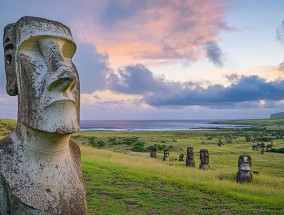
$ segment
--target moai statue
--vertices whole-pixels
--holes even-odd
[[[179,161],[184,161],[184,154],[180,154],[179,159]]]
[[[192,147],[188,147],[187,150],[186,165],[186,167],[195,167],[194,154],[193,149]]]
[[[0,141],[0,214],[9,214],[18,215],[22,214],[33,215],[47,215],[51,214],[70,215],[82,215],[87,214],[86,203],[86,196],[80,162],[80,148],[69,140],[72,133],[79,131],[80,96],[79,76],[76,68],[72,61],[76,48],[69,28],[58,22],[36,17],[23,17],[15,23],[7,25],[4,30],[4,46],[5,68],[7,80],[7,93],[12,96],[18,96],[18,118],[15,132]]]
[[[164,152],[163,161],[169,161],[169,149],[164,149]]]
[[[242,183],[250,183],[252,182],[252,178],[251,167],[252,167],[251,156],[247,155],[240,155],[239,158],[238,163],[238,167],[239,169],[237,173],[237,182]]]
[[[157,150],[151,150],[150,154],[150,158],[157,158],[156,151]]]
[[[209,170],[210,169],[209,162],[209,153],[207,149],[201,149],[200,152],[200,158],[201,162],[199,166],[199,169],[205,170]]]

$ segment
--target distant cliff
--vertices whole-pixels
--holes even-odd
[[[281,113],[275,113],[270,115],[270,118],[284,118],[284,112],[279,112]]]

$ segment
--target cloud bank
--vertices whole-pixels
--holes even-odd
[[[223,107],[234,107],[244,103],[246,107],[250,103],[265,105],[267,101],[275,102],[284,100],[284,78],[269,82],[264,79],[257,76],[241,76],[239,77],[233,74],[227,78],[234,80],[232,84],[226,87],[222,85],[211,85],[207,87],[202,87],[200,83],[188,82],[178,82],[168,81],[161,77],[155,77],[149,69],[139,63],[138,65],[127,66],[110,75],[108,87],[116,93],[134,94],[143,96],[143,101],[149,105],[158,107],[165,106],[190,106],[197,105],[222,108]]]

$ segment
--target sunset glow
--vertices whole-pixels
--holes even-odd
[[[99,1],[81,0],[42,2],[31,0],[23,2],[10,2],[6,0],[1,3],[0,16],[1,30],[6,25],[16,21],[22,16],[38,16],[59,21],[70,27],[78,48],[73,60],[80,74],[81,86],[81,119],[159,119],[250,118],[259,118],[268,117],[271,113],[283,111],[284,89],[284,74],[280,67],[284,57],[284,35],[279,34],[284,30],[283,22],[284,2],[280,0],[271,1],[259,0],[246,1],[224,0],[207,0],[193,1],[171,0],[145,1],[113,0]],[[0,74],[0,99],[1,105],[0,118],[16,118],[17,112],[16,108],[17,98],[11,98],[6,95],[5,88],[4,58],[0,62],[2,70]]]

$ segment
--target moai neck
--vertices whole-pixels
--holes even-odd
[[[35,152],[39,152],[43,153],[48,154],[58,153],[67,150],[71,134],[60,134],[50,133],[33,129],[29,127],[18,121],[18,123],[16,129],[16,135],[21,141],[24,147]]]

